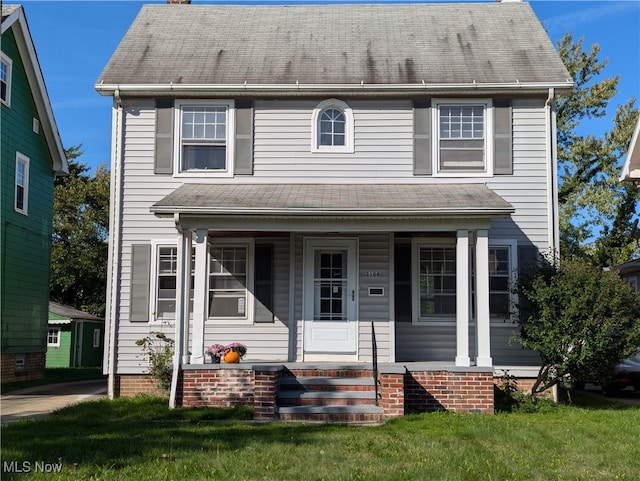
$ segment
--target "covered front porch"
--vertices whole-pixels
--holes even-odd
[[[194,402],[186,383],[198,372],[197,379],[214,379],[235,372],[235,367],[207,365],[206,347],[214,343],[243,342],[248,348],[245,371],[281,373],[305,363],[334,363],[366,369],[376,361],[380,363],[379,380],[403,392],[389,397],[391,405],[412,405],[414,396],[405,397],[408,385],[436,382],[424,393],[443,388],[438,404],[446,407],[448,393],[460,377],[464,386],[459,395],[474,398],[474,382],[484,397],[487,386],[493,386],[489,302],[489,229],[492,218],[508,217],[514,209],[484,185],[264,185],[188,185],[183,186],[151,207],[156,216],[173,216],[177,230],[175,333],[177,355],[173,402]],[[414,362],[436,362],[416,376],[408,375]],[[397,334],[412,338],[413,349],[405,352]],[[486,411],[481,402],[472,402],[464,409]],[[374,329],[378,342],[372,344]]]

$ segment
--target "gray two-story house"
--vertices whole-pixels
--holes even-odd
[[[570,76],[529,4],[518,2],[470,4],[432,4],[263,6],[145,5],[96,82],[97,92],[113,97],[112,209],[105,365],[112,396],[147,390],[146,366],[135,340],[160,330],[177,341],[171,403],[189,405],[254,403],[257,417],[286,417],[289,399],[310,394],[279,394],[289,384],[303,385],[310,376],[369,375],[376,361],[377,401],[386,416],[401,415],[406,408],[493,412],[493,376],[505,369],[522,378],[535,377],[538,356],[509,341],[515,328],[508,318],[515,273],[520,265],[558,246],[555,99],[573,86]],[[241,342],[249,349],[239,365],[209,364],[208,345]],[[234,378],[240,393],[223,392],[216,383]],[[322,404],[339,405],[338,396]]]

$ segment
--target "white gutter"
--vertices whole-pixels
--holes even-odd
[[[294,84],[250,84],[246,82],[237,84],[183,84],[179,83],[159,84],[106,84],[102,82],[95,85],[95,89],[102,95],[113,95],[117,90],[124,94],[147,94],[151,92],[179,93],[184,92],[221,92],[245,92],[249,93],[270,92],[303,92],[334,91],[342,93],[364,91],[379,91],[404,93],[420,91],[469,89],[474,91],[492,89],[525,90],[570,89],[573,85],[573,81],[547,83],[543,82],[521,82],[517,81],[502,83],[479,83],[474,81],[465,83],[455,83],[429,84],[424,82],[407,84],[365,84],[363,80],[360,84],[302,84],[298,82]]]
[[[422,217],[426,215],[433,218],[438,218],[456,216],[477,216],[486,217],[492,215],[509,215],[515,212],[514,207],[496,208],[444,209],[407,209],[403,208],[391,209],[358,209],[301,207],[285,208],[237,208],[225,206],[213,207],[191,207],[173,206],[171,207],[151,207],[150,211],[155,214],[166,215],[206,215],[235,216],[239,215],[254,216],[258,215],[263,216],[297,215],[310,216],[332,216],[367,217],[388,216],[403,218],[417,216]]]
[[[559,256],[560,241],[559,236],[558,185],[557,135],[556,115],[555,106],[555,90],[550,87],[548,97],[545,103],[545,113],[547,132],[546,164],[547,168],[547,177],[550,184],[547,199],[549,207],[548,210],[548,243],[554,257]]]
[[[124,135],[124,116],[122,104],[118,92],[114,92],[115,111],[112,120],[112,156],[109,229],[110,234],[109,239],[107,287],[105,330],[109,329],[109,344],[108,349],[105,353],[108,379],[108,397],[112,400],[115,396],[116,325],[119,295],[118,280],[120,269],[115,267],[114,262],[120,265],[120,233],[119,229],[120,221],[120,191],[122,152],[122,139]]]

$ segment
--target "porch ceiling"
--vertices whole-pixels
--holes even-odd
[[[515,211],[513,206],[483,184],[315,184],[185,184],[153,205],[150,210],[157,215],[172,215],[179,214],[211,216],[230,215],[325,216],[369,217],[408,216],[426,218],[463,218],[476,217],[487,218],[508,216]]]

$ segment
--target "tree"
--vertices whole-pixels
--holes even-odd
[[[566,379],[603,381],[612,375],[614,366],[634,353],[640,342],[640,297],[615,271],[606,271],[582,261],[565,260],[561,263],[544,262],[526,269],[520,273],[516,289],[520,302],[514,315],[518,318],[520,329],[519,340],[523,347],[537,351],[541,358],[541,367],[531,392],[536,395]]]
[[[78,145],[66,150],[70,173],[67,177],[57,178],[54,188],[54,204],[51,267],[50,296],[52,300],[81,309],[98,316],[104,316],[107,270],[107,245],[109,214],[109,173],[105,165],[100,166],[93,176],[88,175],[89,167],[75,160],[82,154]]]
[[[586,119],[603,117],[610,101],[616,93],[619,76],[597,80],[608,62],[598,60],[599,46],[594,44],[588,52],[583,49],[583,38],[575,42],[569,32],[558,43],[559,53],[575,83],[575,89],[569,94],[559,99],[557,107],[559,177],[559,193],[561,244],[560,251],[563,257],[586,259],[596,265],[605,266],[617,264],[640,254],[637,243],[632,234],[634,218],[640,198],[640,190],[619,181],[622,161],[628,148],[638,114],[638,109],[634,107],[635,99],[630,99],[626,104],[619,106],[615,115],[612,129],[600,136],[579,134],[581,122]]]

